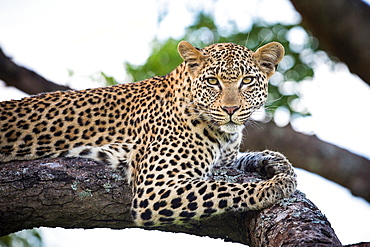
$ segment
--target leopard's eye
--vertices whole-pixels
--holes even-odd
[[[211,85],[218,85],[219,83],[218,79],[214,77],[208,77],[210,78],[206,78],[207,83]]]
[[[240,84],[244,85],[248,85],[250,84],[254,81],[254,77],[245,77],[242,79],[242,83]]]

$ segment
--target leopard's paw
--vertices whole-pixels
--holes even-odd
[[[296,191],[297,183],[296,177],[286,174],[282,173],[275,175],[270,179],[263,181],[259,182],[255,188],[253,197],[252,201],[257,202],[249,207],[253,210],[258,210],[263,209],[269,207],[273,205],[280,200],[284,198],[288,198]]]
[[[247,169],[248,171],[257,172],[264,177],[271,178],[275,175],[280,174],[286,174],[291,176],[295,176],[293,167],[286,157],[280,153],[268,150],[264,150],[266,151],[258,152],[254,153],[253,162],[248,162]]]

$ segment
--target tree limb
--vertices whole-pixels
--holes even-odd
[[[33,71],[17,65],[8,57],[4,53],[0,47],[0,80],[2,80],[9,86],[13,86],[26,93],[31,95],[38,94],[44,92],[61,91],[72,90],[69,87],[56,84],[44,78]]]
[[[342,61],[347,64],[351,72],[356,74],[363,79],[366,83],[370,85],[370,54],[370,8],[367,4],[360,0],[291,0],[295,8],[302,15],[302,25],[313,33],[314,36],[318,38],[321,48],[331,53]]]
[[[4,235],[24,229],[42,226],[51,227],[76,228],[93,228],[104,227],[120,229],[135,227],[130,216],[131,192],[125,180],[118,174],[107,168],[92,161],[81,159],[45,159],[33,161],[15,162],[0,165],[0,172],[0,235]],[[319,246],[338,246],[340,243],[325,216],[300,192],[296,192],[291,198],[284,200],[270,208],[261,211],[239,212],[231,212],[185,226],[172,225],[155,229],[164,231],[181,232],[202,236],[208,236],[255,246],[304,246],[309,243],[323,244]],[[235,170],[217,170],[213,179],[241,182],[259,179],[255,174],[243,174]]]
[[[354,154],[346,150],[329,143],[322,141],[315,136],[310,136],[294,131],[290,125],[282,128],[277,126],[273,122],[265,123],[258,122],[259,127],[253,128],[247,128],[244,134],[244,140],[242,144],[241,151],[246,151],[247,147],[253,150],[262,150],[266,149],[277,150],[285,154],[295,167],[301,168],[324,177],[345,187],[351,190],[354,195],[362,197],[370,202],[370,182],[369,178],[370,170],[370,161],[363,157]]]

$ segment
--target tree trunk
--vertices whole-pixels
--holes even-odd
[[[9,86],[13,86],[26,93],[32,95],[44,92],[64,91],[72,89],[66,86],[59,85],[47,80],[33,71],[27,69],[16,64],[8,57],[4,53],[0,47],[0,80],[2,80]]]
[[[295,8],[302,15],[302,24],[306,29],[311,31],[316,38],[320,41],[321,48],[331,53],[342,61],[347,64],[351,72],[356,74],[363,79],[366,83],[370,84],[370,8],[367,4],[360,0],[291,0]]]
[[[370,202],[370,182],[369,178],[370,170],[370,161],[363,157],[354,154],[346,150],[322,141],[315,136],[310,136],[294,131],[290,125],[283,128],[276,126],[273,122],[265,123],[258,122],[259,128],[247,128],[245,131],[241,151],[246,151],[247,149],[256,150],[262,150],[266,149],[277,150],[285,154],[295,167],[301,168],[324,177],[345,187],[351,190],[354,195],[362,197]]]
[[[84,159],[64,159],[45,159],[33,161],[13,162],[0,165],[0,199],[0,235],[4,235],[24,229],[42,226],[49,227],[78,228],[93,228],[104,227],[120,229],[135,227],[130,216],[130,208],[132,197],[130,190],[125,180],[118,174],[106,167]],[[252,246],[338,246],[340,243],[325,216],[300,192],[296,192],[292,197],[285,199],[273,206],[262,211],[232,212],[217,216],[206,220],[194,222],[186,226],[171,225],[154,229],[165,231],[182,232],[202,236],[209,236],[215,238],[222,238],[228,241],[238,242]],[[213,179],[241,182],[262,179],[252,174],[243,174],[235,170],[216,170]]]

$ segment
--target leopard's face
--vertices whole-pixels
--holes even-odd
[[[218,49],[206,51],[207,57],[203,68],[198,75],[193,81],[193,86],[192,95],[194,103],[207,117],[212,123],[218,126],[225,132],[232,133],[240,130],[247,121],[252,113],[263,105],[267,98],[267,79],[260,71],[253,56],[253,52],[244,47],[228,44],[224,46],[217,46]],[[216,51],[218,56],[215,56]]]
[[[227,133],[234,133],[240,131],[244,126],[253,112],[264,104],[267,98],[268,88],[268,79],[273,73],[277,64],[276,60],[272,61],[260,59],[262,55],[266,55],[266,50],[254,52],[245,47],[229,43],[227,44],[218,44],[210,46],[202,50],[194,50],[199,56],[198,60],[192,59],[188,60],[189,71],[192,75],[191,94],[193,104],[201,116],[209,122],[217,126],[223,131]],[[280,55],[278,61],[282,58],[283,51],[279,50]],[[281,44],[278,48],[282,48]],[[274,51],[272,52],[275,57]]]

